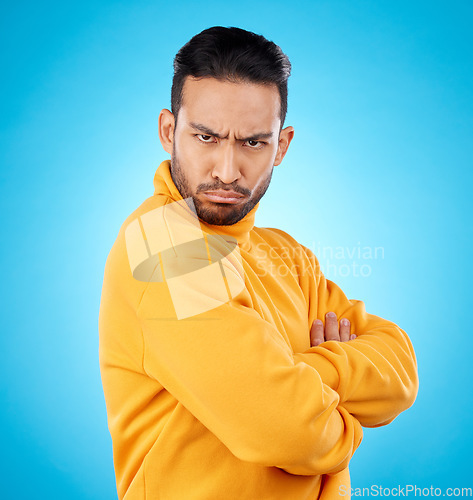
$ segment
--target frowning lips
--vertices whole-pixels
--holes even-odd
[[[212,190],[203,192],[203,194],[208,200],[219,203],[224,203],[235,204],[241,202],[246,196],[242,194],[232,190],[227,190],[219,189],[217,190]]]

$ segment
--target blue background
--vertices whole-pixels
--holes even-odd
[[[99,371],[97,322],[104,262],[124,218],[151,193],[154,170],[165,157],[156,135],[159,109],[169,106],[173,55],[192,35],[211,25],[234,25],[261,33],[280,45],[293,62],[287,122],[296,128],[295,139],[258,211],[257,225],[280,227],[316,251],[320,246],[327,276],[337,282],[350,298],[364,299],[368,311],[395,321],[410,334],[417,352],[421,385],[416,404],[387,427],[366,431],[364,441],[351,463],[353,487],[412,485],[446,487],[472,486],[472,430],[471,349],[472,327],[470,250],[472,205],[473,3],[466,1],[392,1],[150,2],[148,1],[3,2],[0,20],[1,53],[0,166],[2,229],[2,329],[0,351],[2,451],[0,461],[2,499],[116,499],[111,446]],[[382,247],[382,257],[357,255],[364,248]],[[365,277],[351,271],[353,264],[363,267]]]

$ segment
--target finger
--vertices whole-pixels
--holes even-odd
[[[328,312],[326,315],[325,330],[325,340],[333,340],[340,341],[338,322],[336,313],[332,312]]]
[[[346,318],[340,320],[340,341],[345,342],[349,340],[350,338],[350,321]]]
[[[350,336],[350,340],[353,340],[357,338],[357,335],[355,334],[351,334]]]
[[[319,319],[318,319],[313,322],[310,333],[311,341],[311,346],[316,346],[323,342],[324,342],[324,331],[323,322]]]

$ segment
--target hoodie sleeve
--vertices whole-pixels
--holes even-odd
[[[295,356],[298,361],[306,363],[315,368],[324,382],[340,395],[340,405],[344,408],[366,427],[377,427],[391,422],[397,415],[411,406],[415,399],[418,388],[418,380],[416,359],[412,344],[405,331],[392,322],[366,312],[364,303],[359,300],[349,300],[341,289],[333,282],[325,278],[313,253],[309,249],[304,248],[309,261],[310,272],[304,274],[303,288],[307,291],[309,303],[309,326],[317,318],[325,322],[325,314],[330,311],[334,311],[339,319],[348,318],[351,324],[351,332],[357,335],[357,339],[346,342],[328,341]]]
[[[148,375],[158,381],[240,459],[266,466],[276,466],[294,474],[312,475],[338,472],[346,467],[362,437],[360,424],[343,408],[339,408],[338,393],[323,383],[316,369],[304,363],[296,363],[293,356],[274,327],[260,318],[250,306],[249,299],[244,291],[231,302],[206,313],[180,320],[168,318],[172,306],[163,285],[152,284],[148,288],[139,307],[138,314],[144,338],[144,369]]]

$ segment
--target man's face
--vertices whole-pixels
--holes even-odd
[[[167,110],[162,111],[160,117],[160,136],[164,149],[171,154],[171,175],[183,198],[192,197],[198,217],[209,224],[224,225],[234,224],[243,218],[261,199],[270,183],[273,167],[281,162],[293,135],[292,126],[280,131],[280,97],[276,85],[261,85],[250,83],[236,83],[209,78],[197,79],[187,76],[183,90],[183,99],[176,126],[172,114]]]

